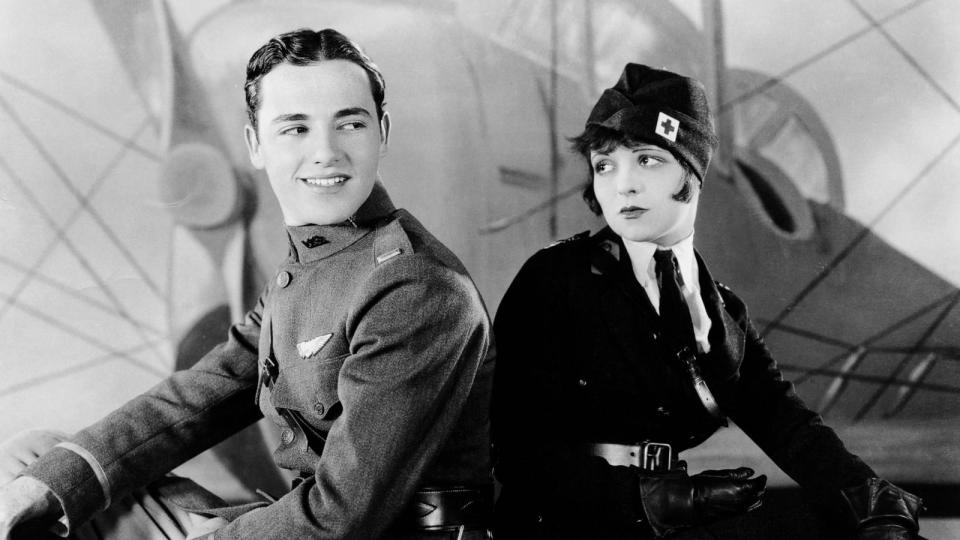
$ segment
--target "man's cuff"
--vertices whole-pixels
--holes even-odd
[[[62,442],[53,446],[66,449],[75,453],[84,459],[93,471],[102,489],[104,500],[103,508],[101,510],[109,508],[111,502],[109,481],[104,470],[97,459],[89,451],[73,442]]]
[[[90,462],[74,451],[57,445],[24,470],[22,475],[32,477],[49,487],[62,507],[68,532],[72,532],[80,524],[84,522],[97,512],[105,508],[106,498],[103,486]]]

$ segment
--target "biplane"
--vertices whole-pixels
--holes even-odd
[[[850,0],[822,19],[817,7],[773,2],[581,0],[267,1],[93,0],[4,4],[0,10],[0,339],[3,344],[0,437],[37,424],[74,430],[176,369],[190,366],[249,306],[287,247],[279,213],[267,184],[249,164],[242,141],[244,64],[254,49],[272,34],[300,27],[335,27],[361,42],[384,71],[394,132],[382,176],[395,201],[417,215],[465,261],[492,311],[523,260],[551,241],[601,226],[579,198],[588,170],[567,148],[600,91],[613,83],[625,61],[642,61],[703,79],[713,97],[722,144],[706,183],[695,240],[715,276],[744,297],[784,372],[852,447],[887,477],[938,493],[930,507],[958,509],[960,478],[960,277],[958,191],[950,182],[960,168],[960,70],[949,60],[956,19],[945,0],[869,3]],[[686,458],[705,466],[744,461],[772,475],[775,486],[790,483],[732,428]],[[216,453],[216,460],[235,472],[250,447],[266,451],[258,431]],[[259,471],[250,485],[271,486],[273,471]]]

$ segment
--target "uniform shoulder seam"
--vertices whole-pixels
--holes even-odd
[[[374,253],[375,265],[378,266],[398,256],[406,254],[408,255],[413,253],[413,246],[407,233],[404,229],[400,217],[394,217],[391,221],[376,229],[374,240]]]
[[[588,231],[583,231],[567,238],[557,240],[547,245],[542,249],[549,249],[561,245],[582,240],[589,237],[591,231],[587,230]]]

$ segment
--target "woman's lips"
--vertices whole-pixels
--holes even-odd
[[[627,206],[620,209],[619,214],[623,217],[629,219],[639,218],[649,210],[641,207],[633,206]]]

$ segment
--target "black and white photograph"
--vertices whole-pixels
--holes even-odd
[[[949,0],[0,0],[0,540],[391,539],[774,539],[944,540],[960,538],[960,14]]]

